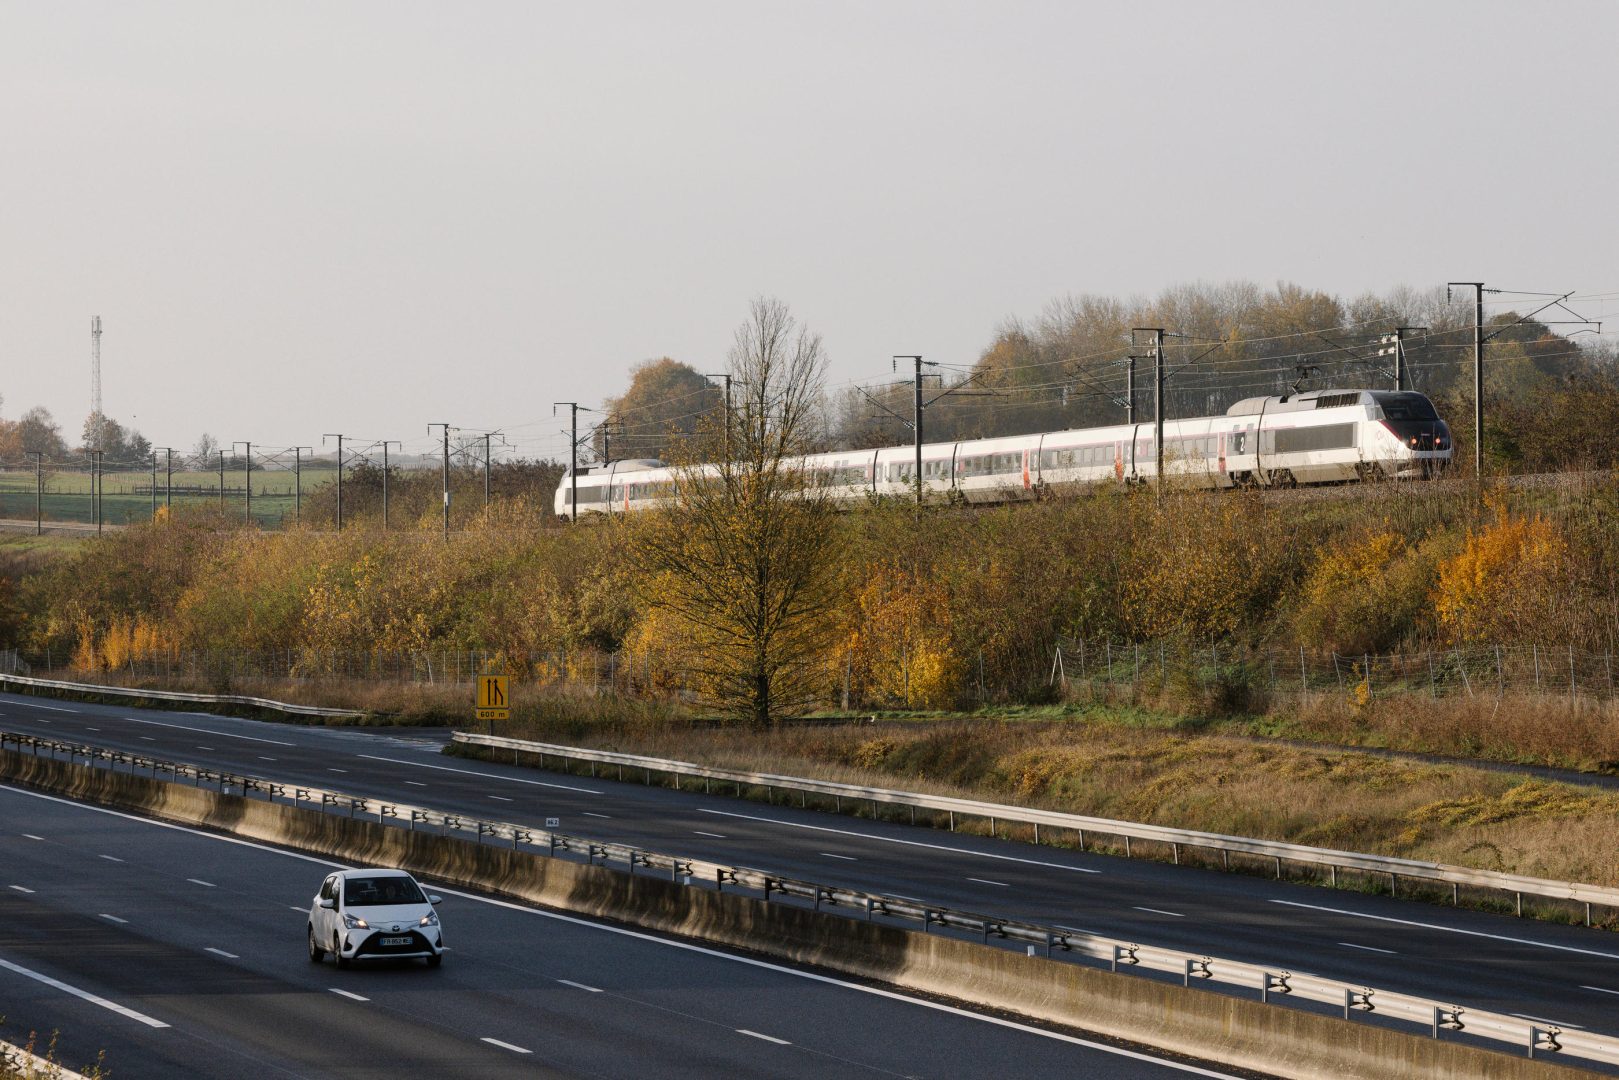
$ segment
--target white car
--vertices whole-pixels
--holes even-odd
[[[319,963],[329,951],[340,968],[357,959],[422,958],[431,967],[440,966],[444,949],[440,920],[433,906],[442,902],[438,895],[427,895],[408,872],[390,869],[354,869],[330,874],[323,882],[308,915],[308,947],[310,962]]]

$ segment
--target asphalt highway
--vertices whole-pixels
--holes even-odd
[[[1313,974],[1580,1029],[1619,1034],[1619,939],[1605,932],[1143,861],[1137,861],[653,787],[441,756],[442,740],[401,729],[309,728],[190,713],[170,713],[0,695],[0,728],[97,744],[460,813],[535,825],[559,816],[563,832],[992,914],[1063,926],[1117,938]]]
[[[304,937],[309,901],[332,862],[0,786],[0,1036],[20,1043],[28,1031],[60,1030],[59,1059],[73,1068],[101,1053],[115,1080],[269,1077],[411,1078],[474,1077],[1027,1077],[1069,1075],[1145,1078],[1236,1075],[1013,1022],[735,955],[435,886],[450,950],[439,970],[410,961],[346,968],[308,962]]]

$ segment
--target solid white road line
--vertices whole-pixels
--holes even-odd
[[[127,717],[129,722],[176,729],[241,740],[288,747],[295,747],[299,744],[284,741],[236,734],[141,718]]]
[[[601,989],[566,979],[556,979],[558,983],[578,989],[590,992],[597,993],[603,992]]]
[[[1346,942],[1337,942],[1340,946],[1358,950],[1390,955],[1397,955],[1397,951],[1393,950],[1362,945]]]
[[[760,1033],[746,1029],[735,1029],[738,1033],[774,1044],[781,1045],[792,1045],[789,1041]]]
[[[711,838],[727,838],[724,834],[720,834],[698,830],[693,830],[693,834]]]
[[[34,894],[36,890],[19,885],[9,885],[9,889],[25,894]]]
[[[859,861],[856,857],[841,855],[832,853],[820,852],[821,857],[831,858],[836,860],[849,861]]]
[[[308,909],[305,907],[297,905],[289,905],[289,909],[300,913],[305,913]]]
[[[543,782],[470,770],[370,755],[355,755],[363,759],[381,761],[462,774],[482,778],[598,795],[603,791],[575,786]]]
[[[110,914],[102,913],[97,916],[118,924],[127,924],[128,920]]]
[[[218,887],[211,883],[203,880],[192,878],[185,879],[190,883],[193,883],[205,887]]]
[[[1053,862],[1003,854],[962,849],[948,845],[877,835],[858,831],[789,821],[762,816],[703,808],[697,812],[708,814],[762,822],[770,824],[856,837],[863,839],[1016,863],[1059,869],[1088,874],[1100,874],[1100,870]]]
[[[71,713],[78,714],[82,710],[64,707],[51,706],[33,702],[27,703],[33,708],[44,709],[52,711]],[[50,721],[39,721],[48,723]]]
[[[483,1037],[480,1041],[505,1049],[512,1052],[526,1055],[532,1053],[529,1050],[491,1037]]]
[[[1173,917],[1185,917],[1183,914],[1165,910],[1148,907],[1138,906],[1134,906],[1133,909],[1144,912],[1158,914]]]
[[[1512,1013],[1513,1016],[1532,1021],[1557,1027],[1578,1030],[1584,1030],[1583,1026],[1559,1021],[1550,1020],[1545,1018],[1523,1013]]]
[[[235,954],[213,947],[208,947],[204,950],[222,957],[232,959],[239,958],[239,954]]]
[[[329,988],[329,992],[359,1002],[367,1002],[371,999],[352,992],[338,988]]]
[[[652,934],[439,886],[439,892],[468,900],[600,932],[628,938],[864,994],[1132,1060],[1211,1080],[1239,1080],[1233,1075],[1026,1024],[877,987],[737,955],[683,941],[667,939]],[[348,865],[327,858],[279,849],[250,841],[105,808],[85,805],[71,800],[1,784],[0,790],[85,811],[116,817],[152,827],[168,829],[219,842],[228,843],[332,869],[347,869]]]
[[[169,1028],[168,1024],[111,1001],[16,964],[0,959],[0,967],[24,976],[156,1029]]]
[[[44,838],[40,836],[34,834],[30,834],[24,833],[25,834],[20,834],[26,838],[38,841],[42,841]]]
[[[126,861],[120,858],[104,854],[102,854],[97,856],[104,860],[120,863]]]
[[[1270,903],[1395,924],[1517,944],[1608,959],[1619,960],[1619,953],[1608,952],[1516,937],[1360,912],[1286,900],[1272,899]]]
[[[1587,985],[1583,985],[1579,988],[1611,995],[1619,995],[1619,990],[1605,988]]]
[[[968,877],[966,880],[977,883],[1001,887],[1011,887],[1008,883],[1004,883],[985,879]]]

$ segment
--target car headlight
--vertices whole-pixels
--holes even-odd
[[[430,912],[420,918],[419,926],[434,926],[439,925],[440,920],[435,910]]]
[[[369,926],[365,919],[361,918],[345,913],[343,916],[344,924],[347,929],[367,929]]]

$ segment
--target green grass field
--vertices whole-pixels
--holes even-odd
[[[90,523],[95,520],[89,470],[55,470],[45,473],[38,510],[45,521]],[[108,470],[102,477],[102,520],[108,524],[126,524],[148,520],[153,512],[151,471]],[[295,475],[290,471],[266,470],[252,473],[252,508],[254,520],[262,526],[274,527],[293,520]],[[0,519],[33,520],[36,514],[36,477],[32,470],[0,469]],[[220,477],[218,472],[174,472],[172,498],[175,506],[215,506],[220,504]],[[244,513],[244,472],[226,470],[224,504],[228,512]],[[334,479],[335,471],[329,467],[307,467],[302,472],[302,490],[305,495]],[[156,505],[164,505],[166,474],[158,471]]]

